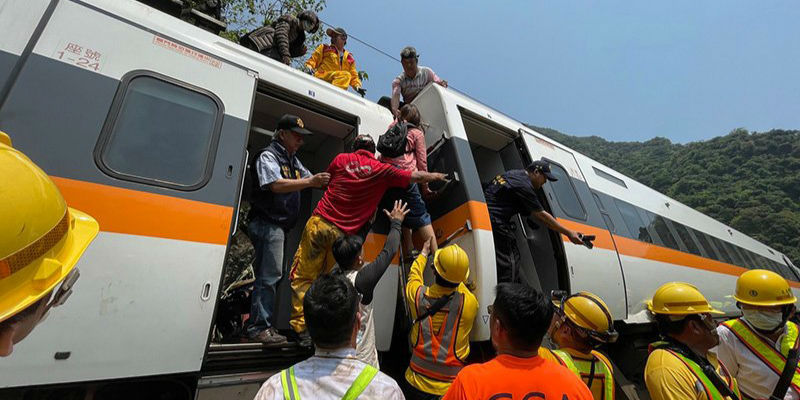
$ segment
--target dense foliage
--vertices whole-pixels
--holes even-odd
[[[784,253],[797,265],[800,260],[800,131],[775,130],[760,133],[738,128],[727,135],[700,142],[676,144],[665,138],[658,137],[644,142],[610,142],[597,136],[583,137],[570,136],[552,129],[532,127],[536,130],[624,174],[728,225]]]

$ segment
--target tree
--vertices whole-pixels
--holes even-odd
[[[240,37],[258,27],[271,24],[284,14],[297,14],[305,10],[310,10],[319,14],[325,7],[327,0],[222,0],[222,17],[228,25],[227,30],[219,35],[236,43]],[[293,59],[292,64],[295,68],[302,69],[304,61],[317,46],[323,41],[325,34],[325,28],[321,22],[319,31],[307,37],[307,44],[309,52],[306,56]]]
[[[735,129],[727,135],[704,141],[685,144],[675,144],[664,138],[655,138],[645,142],[610,142],[597,136],[585,137],[570,136],[552,129],[531,127],[537,131],[590,157],[642,183],[722,222],[784,253],[797,264],[800,259],[800,131],[773,130],[765,133],[750,132],[742,128]]]

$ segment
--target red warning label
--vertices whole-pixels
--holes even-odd
[[[217,59],[188,47],[171,41],[156,35],[153,39],[153,44],[160,46],[181,54],[187,57],[193,58],[198,61],[216,68],[221,68],[222,62]]]

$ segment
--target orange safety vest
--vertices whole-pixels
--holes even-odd
[[[737,318],[732,320],[726,321],[721,324],[731,331],[748,349],[760,359],[774,372],[780,376],[786,364],[786,356],[798,338],[798,329],[797,325],[791,322],[786,323],[787,331],[780,345],[780,351],[776,350],[774,346],[757,333],[746,323]],[[800,367],[796,367],[795,373],[792,378],[791,382],[791,386],[796,392],[800,393]]]
[[[419,325],[416,344],[413,348],[410,363],[411,370],[424,376],[441,381],[453,381],[460,370],[464,367],[464,363],[456,356],[455,348],[457,335],[457,329],[462,315],[464,303],[464,294],[456,291],[446,305],[436,312],[419,321]],[[433,299],[424,295],[425,287],[419,286],[415,298],[415,305],[418,315],[423,315],[431,305]],[[434,332],[433,316],[440,313],[446,313],[444,320],[438,331]]]

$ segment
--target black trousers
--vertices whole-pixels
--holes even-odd
[[[513,233],[513,227],[499,224],[492,224],[496,260],[497,274],[497,283],[508,282],[520,282],[520,277],[519,266],[520,256],[518,248],[516,244],[516,238]]]

